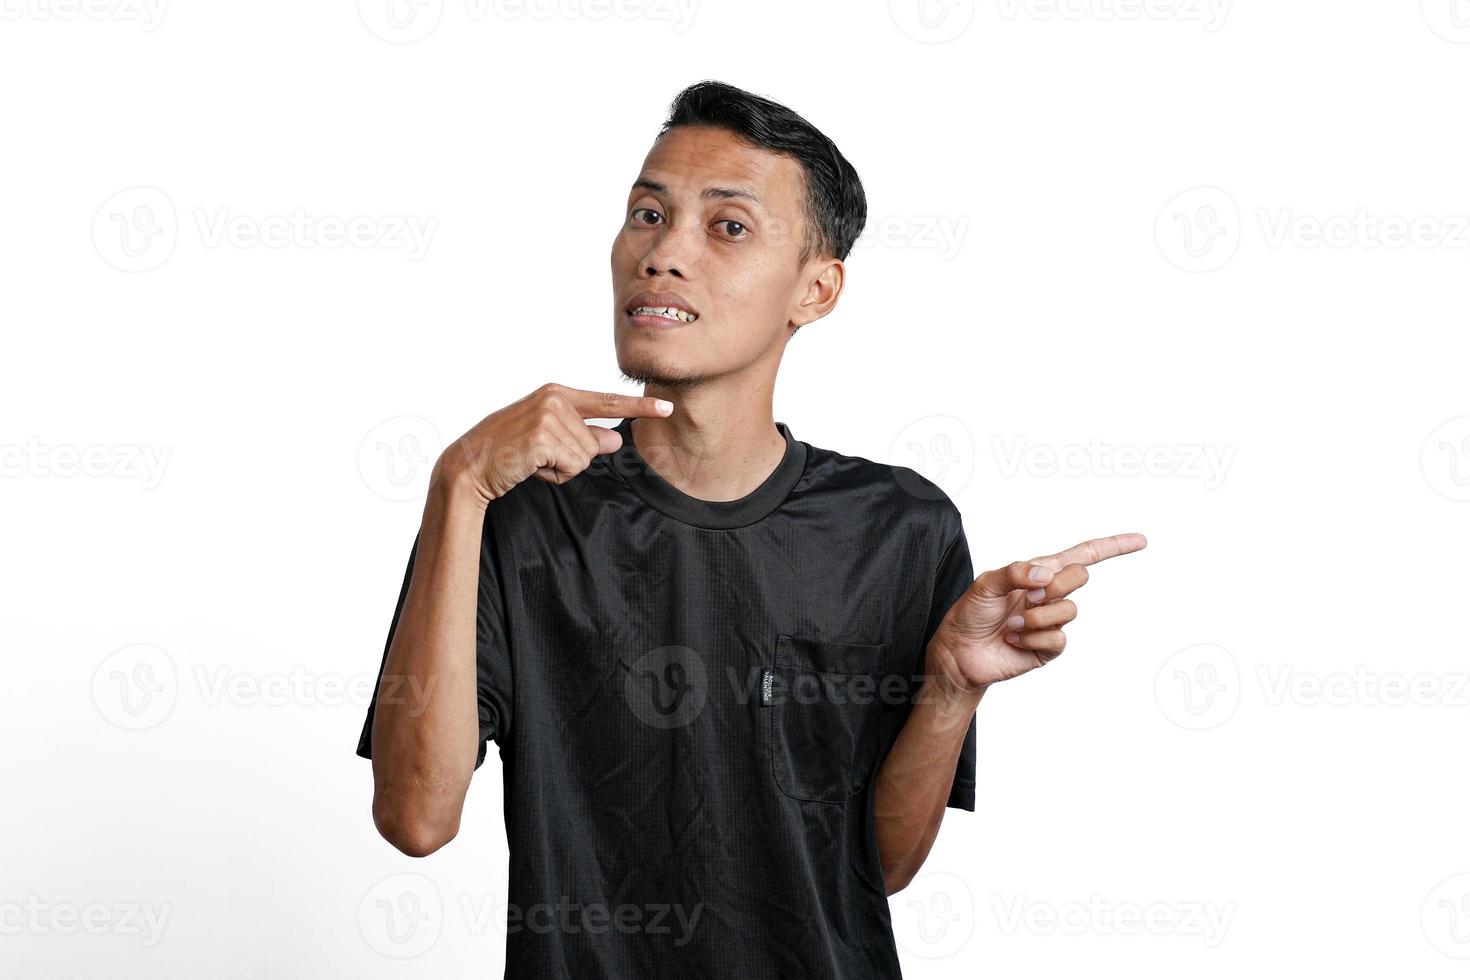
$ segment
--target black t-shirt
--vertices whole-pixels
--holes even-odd
[[[974,576],[958,510],[938,487],[914,471],[809,446],[777,422],[788,448],[763,485],[739,500],[710,503],[682,493],[645,463],[623,418],[623,446],[564,485],[529,479],[488,506],[482,538],[477,627],[479,767],[493,738],[502,757],[509,858],[506,977],[512,980],[695,978],[863,980],[901,977],[874,830],[875,776],[911,707],[929,636]],[[974,810],[975,724],[972,716],[947,806]],[[356,752],[370,758],[371,704]],[[392,624],[396,628],[412,570],[412,552]]]

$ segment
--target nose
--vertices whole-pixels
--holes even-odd
[[[682,269],[685,264],[676,254],[668,240],[674,236],[666,234],[653,248],[645,259],[644,272],[647,277],[656,278],[661,275],[667,275],[681,280],[684,276]]]
[[[673,266],[669,266],[661,269],[658,264],[650,264],[645,269],[645,274],[651,278],[655,278],[662,274],[665,274],[674,278],[683,279],[683,273],[677,268]]]
[[[664,227],[656,237],[643,261],[644,275],[653,279],[663,274],[676,279],[684,279],[696,263],[703,242],[698,227],[676,227],[671,224]]]

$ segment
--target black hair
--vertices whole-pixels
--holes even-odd
[[[803,264],[815,255],[828,253],[844,261],[865,225],[867,208],[864,190],[854,168],[828,137],[795,111],[775,102],[723,82],[708,80],[692,84],[678,94],[659,133],[660,139],[674,127],[706,125],[729,130],[751,145],[790,156],[802,166],[806,181],[806,228],[799,262]]]

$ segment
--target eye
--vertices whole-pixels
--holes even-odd
[[[716,223],[720,225],[730,226],[729,234],[733,237],[738,239],[748,236],[748,229],[742,223],[732,219],[727,219]]]
[[[654,209],[648,208],[636,208],[631,212],[631,216],[635,223],[646,225],[654,225],[662,220],[662,215]],[[639,214],[645,214],[651,216],[651,219],[640,219]]]

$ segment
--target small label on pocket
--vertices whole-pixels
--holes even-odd
[[[766,669],[763,674],[761,693],[761,701],[762,705],[771,705],[773,698],[774,670]]]

